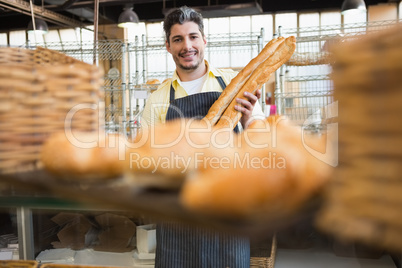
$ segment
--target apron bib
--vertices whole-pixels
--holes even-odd
[[[232,234],[222,233],[197,226],[190,226],[182,223],[172,222],[162,222],[157,224],[156,233],[157,244],[155,266],[157,268],[248,268],[250,264],[250,246],[248,237],[242,237]],[[170,105],[166,117],[166,121],[178,118],[203,118],[207,113],[210,107],[220,95],[220,92],[208,92],[196,94],[177,99],[174,98],[175,91],[171,84],[170,93]],[[223,90],[226,86],[221,77],[216,77]],[[238,131],[237,125],[234,131]]]

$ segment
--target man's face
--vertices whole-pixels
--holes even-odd
[[[197,24],[193,22],[186,22],[182,25],[178,24],[173,25],[171,29],[171,34],[168,42],[166,42],[166,47],[169,53],[171,53],[174,60],[177,68],[188,71],[197,69],[203,62],[204,56],[204,50],[206,46],[206,39],[202,35],[198,28]]]

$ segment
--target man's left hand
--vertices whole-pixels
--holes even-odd
[[[242,117],[241,117],[240,121],[243,127],[244,128],[245,128],[247,123],[252,119],[252,114],[255,104],[261,96],[261,89],[258,89],[255,94],[255,95],[246,91],[244,94],[245,99],[239,98],[236,99],[237,103],[239,104],[235,106],[236,110],[242,113]]]

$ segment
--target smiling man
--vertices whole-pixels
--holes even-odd
[[[209,109],[237,73],[232,70],[213,68],[204,57],[204,53],[207,43],[204,33],[203,17],[191,8],[185,6],[174,10],[168,14],[164,21],[164,29],[166,37],[166,49],[171,54],[176,66],[173,77],[169,81],[162,83],[159,87],[148,99],[142,115],[143,124],[153,125],[180,118],[202,118],[207,114]],[[229,267],[246,268],[250,266],[250,248],[248,238],[236,236],[232,234],[222,233],[203,228],[175,222],[162,222],[157,224],[156,238],[157,242],[155,267],[174,268],[180,268]],[[235,108],[243,114],[240,122],[243,126],[256,114],[263,116],[258,100],[262,92],[258,90],[256,96],[251,94],[247,95],[245,100],[239,99],[239,105]],[[237,125],[234,131],[239,131]]]
[[[212,67],[204,57],[204,52],[207,45],[207,41],[204,32],[203,19],[201,15],[192,9],[185,6],[174,10],[167,15],[164,22],[164,27],[167,51],[171,54],[176,66],[176,69],[172,78],[160,85],[158,89],[151,95],[147,101],[142,114],[142,124],[153,125],[180,117],[185,118],[201,118],[205,116],[211,106],[225,88],[236,75],[238,73],[228,69],[219,69]],[[240,121],[243,127],[254,115],[263,116],[258,100],[262,91],[258,90],[256,96],[248,94],[245,99],[238,99],[239,105],[235,108],[242,113],[242,117]],[[234,130],[238,131],[238,127]]]

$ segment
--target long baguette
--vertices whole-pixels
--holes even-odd
[[[263,62],[274,53],[277,48],[285,39],[284,37],[273,38],[269,43],[268,42],[265,46],[262,51],[245,66],[231,81],[227,86],[218,99],[214,103],[210,108],[205,118],[205,119],[209,120],[212,125],[216,124],[222,114],[236,95],[237,93],[247,80],[255,69]]]
[[[294,52],[296,47],[296,38],[293,36],[287,38],[280,44],[272,55],[257,67],[255,71],[251,75],[247,81],[239,91],[226,109],[217,123],[215,127],[227,127],[231,126],[234,128],[240,120],[242,113],[234,109],[237,104],[236,98],[246,99],[244,96],[245,91],[255,95],[256,90],[269,80],[271,74],[275,72],[279,67],[288,61]]]

